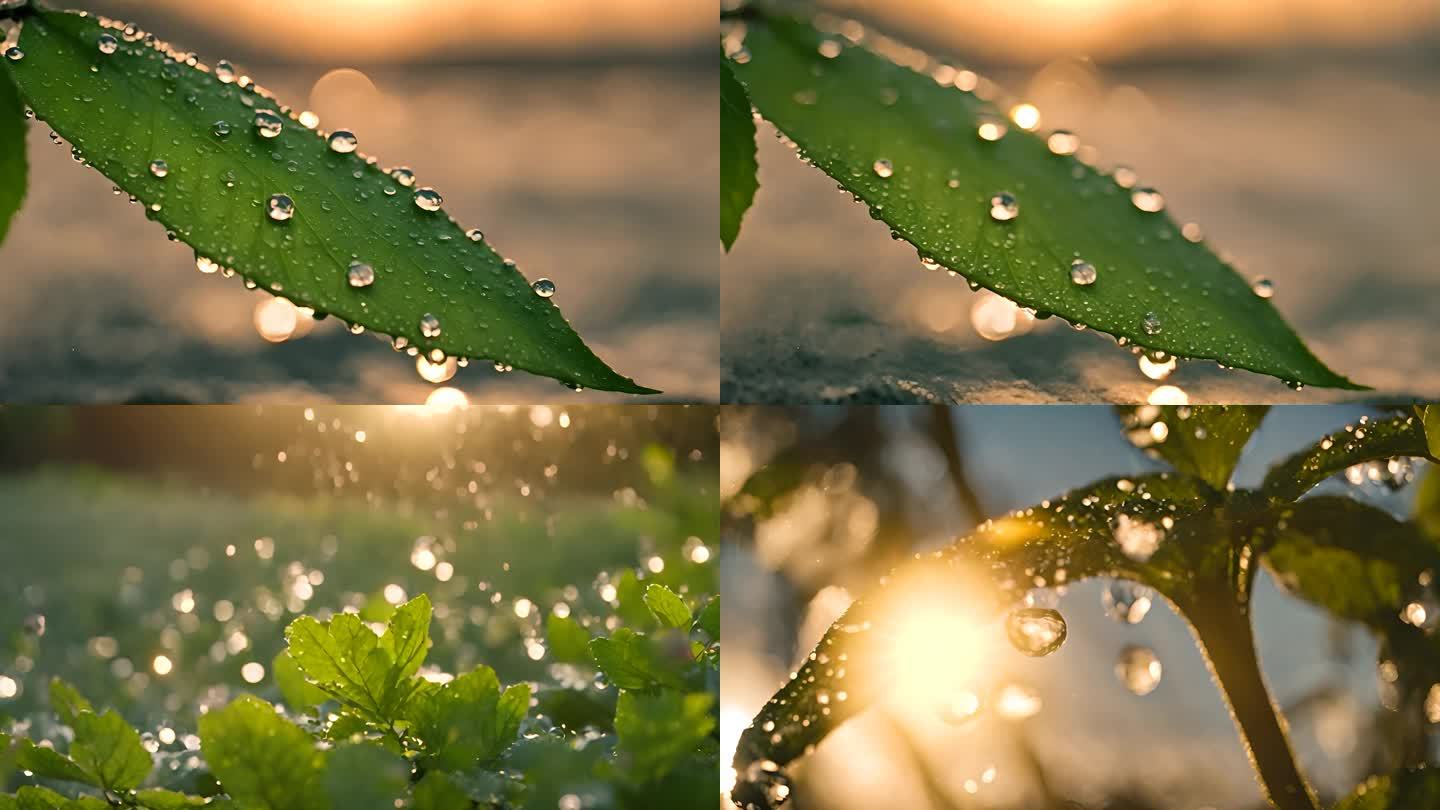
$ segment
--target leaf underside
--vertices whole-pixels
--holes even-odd
[[[13,217],[21,207],[27,187],[26,133],[28,128],[18,90],[6,70],[0,69],[0,243],[3,243]]]
[[[1121,408],[1122,421],[1139,446],[1170,463],[1178,471],[1199,477],[1216,490],[1224,490],[1245,447],[1267,412],[1268,406],[1247,405],[1190,407],[1147,405]]]
[[[730,63],[756,109],[797,145],[800,155],[835,179],[920,254],[1017,303],[1179,358],[1209,359],[1299,384],[1355,389],[1364,388],[1327,369],[1303,344],[1269,301],[1256,295],[1245,280],[1204,245],[1187,240],[1166,213],[1140,211],[1116,180],[1071,156],[1052,153],[1045,140],[1007,121],[988,101],[958,88],[941,67],[907,49],[908,59],[936,70],[946,84],[797,20],[768,17],[747,21],[743,46],[748,58]],[[991,217],[991,197],[1002,191],[1015,195],[1020,214],[1005,222]],[[1076,258],[1094,265],[1098,278],[1088,287],[1072,283],[1070,272]],[[984,115],[1009,125],[999,141],[983,141],[976,132]],[[888,178],[875,169],[879,161],[888,161]]]
[[[551,301],[536,294],[519,271],[483,241],[473,241],[443,211],[425,212],[414,203],[413,192],[359,153],[332,152],[322,134],[308,130],[257,86],[223,82],[207,68],[187,66],[186,57],[130,38],[87,15],[39,10],[25,20],[20,43],[25,58],[4,64],[32,108],[91,165],[145,205],[147,214],[204,257],[291,302],[404,341],[422,352],[492,360],[576,386],[631,393],[655,393],[612,371],[581,341]],[[263,139],[254,123],[256,111],[273,110],[283,117],[283,131],[274,139]],[[278,193],[294,200],[294,218],[279,223],[268,216],[267,202]],[[372,265],[376,279],[369,287],[351,287],[347,275],[353,261]],[[427,314],[439,319],[441,333],[426,337],[420,323]],[[119,49],[107,56],[97,47],[102,34],[115,37]],[[149,171],[152,160],[166,161],[169,174],[162,178]],[[221,120],[229,126],[229,135],[216,134]]]
[[[720,73],[720,159],[721,173],[720,222],[722,243],[728,252],[738,236],[744,214],[750,208],[758,187],[757,175],[758,169],[755,138],[756,130],[750,104],[744,89],[735,78],[728,64],[722,63]]]

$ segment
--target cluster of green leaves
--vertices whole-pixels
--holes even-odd
[[[721,239],[728,250],[757,191],[753,108],[792,142],[803,160],[829,175],[923,257],[1036,312],[1054,314],[1146,349],[1182,358],[1205,359],[1274,376],[1295,385],[1361,388],[1318,361],[1266,298],[1255,294],[1246,280],[1205,245],[1188,238],[1148,195],[1145,210],[1133,203],[1127,186],[1078,158],[1068,132],[1063,149],[1052,149],[1046,139],[1010,123],[994,100],[975,91],[975,76],[875,35],[860,38],[850,29],[792,16],[756,1],[734,13],[730,57],[721,59]],[[1002,192],[1018,196],[1019,214],[1003,221],[991,216],[992,197]],[[1099,277],[1091,284],[1071,283],[1072,262],[1081,260],[1095,267]],[[976,137],[978,126],[987,120],[999,135]]]
[[[172,810],[203,806],[241,810],[393,809],[554,808],[562,795],[588,793],[594,785],[573,782],[577,758],[590,781],[618,784],[612,795],[591,796],[585,805],[605,807],[705,806],[714,802],[719,651],[718,600],[709,601],[696,615],[680,596],[659,583],[643,589],[634,575],[623,581],[621,611],[650,634],[623,626],[606,638],[590,639],[589,631],[573,620],[553,615],[547,629],[557,659],[602,671],[619,690],[611,705],[592,692],[562,689],[533,694],[528,683],[502,687],[494,671],[483,665],[447,681],[419,676],[430,641],[431,604],[424,595],[396,608],[380,633],[358,615],[344,612],[325,622],[303,615],[287,628],[288,648],[274,660],[273,671],[285,708],[246,694],[200,717],[199,734],[207,775],[191,793],[158,786],[151,754],[137,731],[113,710],[98,712],[76,690],[57,678],[50,688],[51,709],[74,734],[66,751],[20,738],[13,749],[14,766],[50,783],[65,783],[64,792],[39,784],[21,786],[12,796],[0,796],[0,810],[79,810],[114,807]]]
[[[0,13],[22,25],[15,58],[0,59],[0,240],[23,198],[26,186],[26,107],[73,145],[74,154],[145,206],[146,214],[201,256],[243,277],[248,285],[285,297],[298,305],[395,338],[397,348],[461,358],[484,358],[559,380],[566,385],[632,393],[655,393],[614,372],[583,343],[550,299],[537,295],[514,264],[438,210],[422,210],[412,199],[415,190],[355,151],[331,150],[325,133],[308,128],[250,79],[204,67],[192,56],[120,22],[26,5]],[[283,129],[273,138],[262,137],[253,121],[266,109],[283,117]],[[294,201],[294,217],[282,222],[268,217],[267,202],[279,193]],[[347,275],[355,262],[371,265],[376,277],[368,286],[352,286]],[[150,170],[157,159],[168,165],[166,174]],[[420,325],[431,316],[439,320],[439,330]]]
[[[1275,465],[1256,490],[1236,488],[1230,478],[1245,447],[1267,412],[1262,406],[1138,407],[1121,411],[1125,429],[1143,440],[1148,453],[1173,468],[1163,473],[1099,481],[1043,503],[988,521],[941,552],[920,558],[889,575],[875,592],[859,600],[823,637],[815,651],[761,711],[741,737],[734,764],[740,777],[733,797],[740,808],[764,808],[774,803],[769,781],[776,770],[813,749],[829,732],[884,697],[845,680],[845,671],[860,668],[867,637],[885,631],[889,613],[876,606],[924,581],[975,591],[975,572],[984,572],[985,585],[972,595],[977,603],[999,612],[1019,601],[1032,583],[1074,582],[1093,577],[1123,578],[1155,588],[1192,626],[1271,802],[1283,810],[1314,810],[1319,803],[1297,766],[1283,722],[1276,717],[1258,666],[1250,622],[1250,594],[1262,564],[1282,588],[1338,617],[1367,625],[1382,641],[1381,658],[1396,665],[1399,708],[1423,724],[1423,698],[1440,680],[1440,637],[1407,620],[1404,609],[1431,589],[1440,566],[1440,478],[1429,474],[1413,520],[1398,520],[1385,511],[1350,497],[1307,493],[1327,479],[1357,465],[1384,464],[1395,457],[1440,460],[1440,406],[1429,405],[1382,419],[1363,418]],[[1365,798],[1353,798],[1341,808],[1410,808],[1416,797],[1440,792],[1440,772],[1424,768],[1375,778]],[[1125,527],[1141,524],[1161,539],[1151,554],[1126,547]],[[836,706],[827,697],[843,689],[850,699]]]

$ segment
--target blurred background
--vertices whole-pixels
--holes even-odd
[[[723,633],[727,656],[722,677],[722,784],[736,779],[728,763],[741,732],[853,600],[864,597],[897,563],[965,535],[982,518],[1030,506],[1101,478],[1137,475],[1164,469],[1130,444],[1113,409],[1097,406],[1018,407],[998,406],[831,407],[726,409],[721,425]],[[945,660],[975,662],[973,677],[953,685],[983,696],[979,714],[964,724],[947,719],[930,696],[916,694],[849,720],[789,770],[794,810],[869,808],[1105,808],[1112,810],[1246,810],[1265,806],[1231,719],[1184,621],[1159,597],[1138,597],[1107,579],[1031,592],[1036,604],[1056,607],[1068,622],[1068,641],[1047,658],[1027,658],[1006,642],[999,620],[961,638],[926,637],[934,647],[957,646]],[[1283,593],[1262,571],[1252,601],[1259,657],[1274,697],[1286,714],[1303,770],[1329,801],[1347,794],[1366,774],[1390,771],[1396,757],[1440,752],[1440,704],[1429,718],[1385,709],[1388,684],[1377,673],[1377,641],[1370,633]],[[1232,479],[1240,488],[1257,486],[1269,466],[1371,411],[1349,405],[1274,408],[1254,435]],[[1406,517],[1429,469],[1419,462],[1386,483],[1340,476],[1315,492],[1346,495]]]
[[[1250,277],[1267,277],[1275,284],[1274,303],[1321,360],[1352,378],[1386,392],[1429,397],[1440,395],[1440,373],[1423,350],[1440,338],[1433,312],[1440,303],[1440,238],[1426,223],[1429,190],[1440,178],[1431,124],[1440,114],[1440,4],[1430,0],[1358,4],[1341,0],[1031,0],[819,0],[818,8],[849,17],[995,80],[1006,93],[1039,109],[1039,129],[1070,128],[1106,167],[1129,165],[1143,182],[1161,189],[1177,222],[1198,222],[1206,241]],[[760,190],[733,252],[722,260],[725,305],[722,315],[723,396],[728,402],[933,401],[944,402],[1147,401],[1168,369],[1138,369],[1136,359],[1100,335],[1074,335],[1062,322],[1036,320],[988,292],[971,293],[961,279],[923,272],[912,248],[892,240],[822,174],[798,161],[760,125]],[[1337,401],[1354,395],[1324,390],[1289,391],[1276,380],[1198,363],[1181,365],[1168,380],[1195,402]]]
[[[544,275],[558,284],[556,302],[585,341],[611,366],[674,399],[712,401],[718,396],[718,285],[713,260],[697,263],[688,254],[712,240],[718,213],[713,5],[698,2],[543,0],[298,0],[280,5],[256,0],[77,0],[65,4],[125,19],[197,53],[207,65],[226,58],[292,106],[319,114],[322,129],[347,128],[385,165],[406,165],[445,195],[447,211],[467,227],[476,226],[532,278]],[[43,122],[30,130],[30,195],[0,253],[7,288],[0,298],[0,399],[6,402],[260,402],[269,401],[422,403],[440,385],[474,400],[583,402],[616,397],[602,393],[568,394],[551,380],[523,374],[498,375],[487,365],[432,367],[391,351],[377,336],[353,337],[335,321],[316,322],[287,303],[196,270],[194,253],[111,192],[111,181],[74,163],[64,147],[51,145]]]
[[[556,721],[593,704],[614,706],[615,692],[585,670],[553,661],[543,629],[552,612],[598,629],[615,620],[617,586],[628,578],[659,582],[702,602],[719,587],[712,555],[718,536],[716,410],[681,406],[478,407],[463,411],[401,406],[0,408],[0,727],[13,718],[36,741],[58,731],[45,708],[48,679],[63,676],[99,705],[113,706],[141,729],[164,765],[161,778],[180,784],[193,773],[197,714],[244,691],[279,701],[270,663],[284,646],[282,631],[300,613],[323,617],[347,608],[380,622],[401,602],[426,592],[434,605],[433,645],[422,674],[438,680],[485,663],[505,682],[538,682],[540,712]]]

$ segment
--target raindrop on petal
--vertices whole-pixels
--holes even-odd
[[[412,187],[415,182],[415,175],[411,170],[405,167],[398,167],[390,170],[390,175],[396,182],[405,187]]]
[[[219,60],[214,67],[214,73],[217,79],[223,83],[228,84],[234,82],[236,77],[236,73],[233,65],[228,60]]]
[[[7,59],[13,62],[19,62],[24,58],[25,54],[19,47],[10,47],[4,52]]]
[[[1147,312],[1143,318],[1142,323],[1142,327],[1146,334],[1151,336],[1159,334],[1162,330],[1162,324],[1158,315],[1153,312]]]
[[[1059,155],[1072,155],[1079,149],[1079,137],[1067,130],[1054,130],[1047,139],[1047,146],[1052,153]]]
[[[1152,606],[1154,592],[1149,588],[1127,580],[1114,580],[1102,594],[1102,606],[1106,615],[1119,622],[1130,624],[1137,624],[1143,620]]]
[[[484,234],[479,228],[473,228],[465,232],[469,240],[473,242],[480,242],[484,241]]]

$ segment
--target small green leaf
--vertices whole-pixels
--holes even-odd
[[[366,714],[373,721],[386,723],[395,718],[420,683],[412,678],[423,661],[427,645],[431,608],[427,595],[421,595],[395,611],[383,636],[379,637],[355,614],[337,614],[326,626],[306,615],[298,618],[286,630],[289,652],[297,665],[319,689]]]
[[[1006,116],[988,102],[802,22],[762,13],[747,21],[743,47],[750,58],[730,62],[756,110],[796,143],[800,154],[869,206],[871,213],[924,256],[1025,307],[1065,318],[1140,346],[1183,358],[1204,358],[1303,384],[1354,389],[1360,387],[1329,369],[1307,349],[1271,304],[1207,247],[1187,240],[1166,213],[1141,210],[1125,189],[1072,156],[1053,153],[1045,140],[1008,122],[1008,132],[994,142],[976,135],[985,117],[1006,128]],[[1089,264],[1097,274],[1092,284],[1071,281],[1074,261]],[[993,202],[1002,194],[1013,195],[1017,208]],[[1153,209],[1157,195],[1141,201]]]
[[[668,774],[678,763],[692,755],[715,727],[716,720],[712,712],[715,697],[707,693],[683,693],[667,690],[653,695],[625,692],[620,695],[615,718],[620,750],[628,757],[629,770],[635,781],[642,783],[658,781]]]
[[[100,783],[96,778],[83,769],[69,757],[56,751],[52,748],[39,746],[28,740],[20,740],[16,763],[19,767],[47,778],[83,783],[99,787]]]
[[[573,619],[552,614],[547,617],[546,626],[546,634],[552,658],[563,663],[579,663],[588,664],[592,663],[588,647],[591,637],[589,632]]]
[[[393,810],[400,805],[409,784],[410,768],[405,759],[373,743],[342,744],[327,756],[325,780],[332,807],[348,810]]]
[[[720,223],[722,243],[727,251],[732,247],[738,236],[743,216],[752,204],[757,190],[756,130],[750,103],[744,88],[736,79],[722,53],[720,76],[721,105],[720,110]]]
[[[608,638],[596,638],[590,642],[589,649],[596,664],[614,685],[623,689],[647,689],[662,682],[664,670],[659,663],[659,656],[646,636],[621,627]]]
[[[27,163],[26,140],[28,124],[24,114],[24,106],[6,65],[0,64],[0,244],[3,244],[12,219],[21,207],[27,188]]]
[[[714,641],[719,641],[721,637],[720,632],[721,622],[720,597],[716,596],[710,600],[697,616],[693,630],[702,632]]]
[[[529,709],[530,691],[528,685],[517,684],[501,692],[498,678],[492,669],[482,666],[443,685],[426,684],[410,704],[407,717],[412,725],[412,733],[424,743],[426,760],[432,767],[452,771],[462,771],[498,756],[515,741],[521,724]]]
[[[224,84],[211,72],[168,57],[157,46],[121,37],[117,52],[105,56],[94,45],[105,29],[96,17],[39,9],[25,20],[20,43],[26,58],[6,65],[37,115],[75,147],[91,165],[144,204],[149,215],[202,256],[234,270],[263,289],[324,314],[406,341],[426,354],[436,349],[451,357],[487,358],[576,386],[633,393],[655,393],[612,371],[583,343],[550,299],[537,295],[522,274],[484,241],[474,241],[440,210],[422,210],[415,201],[416,190],[402,185],[359,153],[332,152],[324,136],[286,117],[276,138],[262,138],[254,122],[258,112],[286,109],[255,85]],[[348,273],[356,261],[373,267],[373,285],[353,286]],[[279,222],[268,215],[276,194],[293,201],[292,218]],[[168,172],[160,177],[149,168],[156,159],[166,162]]]
[[[287,706],[293,711],[302,712],[315,709],[331,698],[328,694],[308,681],[304,673],[287,650],[282,650],[272,661],[272,670],[276,683]]]
[[[148,810],[187,810],[210,806],[209,802],[203,797],[191,796],[163,789],[146,789],[138,792],[135,796],[136,803]]]
[[[149,774],[153,763],[138,734],[125,720],[111,709],[97,715],[92,711],[81,711],[74,718],[75,741],[70,750],[71,758],[99,784],[107,790],[121,792],[132,790],[139,786]]]
[[[18,807],[22,810],[67,810],[68,798],[47,788],[34,786],[25,786],[18,789],[16,796]]]
[[[1384,776],[1371,777],[1350,796],[1337,804],[1333,810],[1409,810],[1423,808],[1440,807],[1440,768],[1423,767],[1407,770]]]
[[[72,686],[58,677],[51,681],[49,689],[50,705],[62,722],[73,727],[75,723],[76,716],[83,711],[93,711],[92,704]]]
[[[644,602],[652,614],[663,626],[676,629],[689,627],[692,620],[691,612],[678,595],[665,586],[658,584],[650,584],[645,591]]]
[[[415,788],[413,800],[413,810],[471,810],[473,804],[469,796],[443,773],[438,771],[432,771],[425,776]]]
[[[1422,420],[1431,457],[1440,458],[1440,405],[1431,404],[1425,406]]]
[[[212,773],[231,798],[244,810],[324,810],[330,807],[324,784],[325,759],[307,733],[278,715],[270,704],[252,696],[243,695],[223,709],[202,715],[199,722],[203,753]]]
[[[654,624],[654,619],[644,601],[645,589],[633,569],[626,569],[620,575],[616,588],[616,613],[625,623],[633,628],[644,628]]]
[[[1125,406],[1121,411],[1125,427],[1137,444],[1167,461],[1178,471],[1199,477],[1216,490],[1224,490],[1251,435],[1264,418],[1269,406],[1147,406]]]
[[[1267,474],[1260,490],[1272,500],[1283,501],[1295,500],[1322,482],[1356,464],[1402,456],[1430,456],[1425,431],[1419,418],[1413,415],[1402,415],[1382,420],[1365,419],[1326,436],[1317,443],[1274,466]]]

